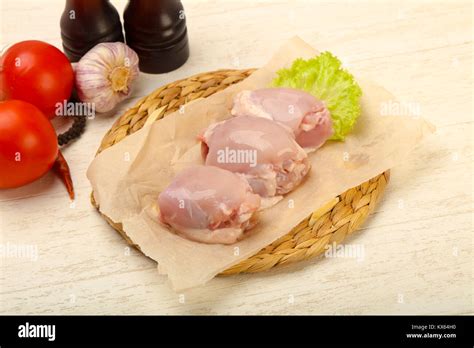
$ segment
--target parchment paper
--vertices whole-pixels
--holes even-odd
[[[158,222],[155,202],[159,193],[169,184],[177,172],[190,165],[203,163],[200,154],[200,146],[196,139],[197,134],[210,124],[228,118],[233,96],[240,90],[267,87],[278,69],[289,66],[298,56],[307,59],[319,53],[296,36],[287,42],[265,66],[243,81],[205,99],[199,100],[185,107],[184,112],[176,112],[136,132],[97,156],[89,167],[87,175],[92,185],[96,201],[100,204],[100,211],[116,222],[121,222],[126,233],[140,247],[144,254],[158,262],[160,273],[167,273],[175,292],[203,284],[225,269],[254,254],[283,235],[318,208],[339,194],[377,175],[401,162],[415,145],[426,135],[434,131],[434,127],[422,119],[410,116],[388,115],[380,112],[383,104],[396,102],[392,95],[380,87],[358,78],[363,94],[361,105],[363,111],[353,131],[344,142],[329,142],[310,156],[312,168],[305,182],[276,205],[260,213],[260,222],[252,236],[232,245],[210,245],[189,241],[171,232]],[[290,199],[294,204],[288,204]]]

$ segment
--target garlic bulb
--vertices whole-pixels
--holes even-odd
[[[139,74],[139,69],[138,64],[139,60],[137,55],[133,50],[123,43],[119,42],[113,43],[101,43],[97,45],[84,55],[77,64],[75,71],[76,86],[79,98],[82,102],[89,103],[93,103],[97,112],[106,112],[111,110],[121,101],[130,95],[132,83]]]

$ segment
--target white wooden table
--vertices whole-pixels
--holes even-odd
[[[418,105],[423,116],[437,126],[438,132],[421,146],[392,171],[391,182],[378,209],[350,243],[364,246],[365,256],[361,263],[352,258],[324,258],[301,263],[259,274],[216,278],[205,286],[182,294],[172,292],[164,277],[158,275],[155,263],[133,250],[99,216],[89,202],[90,187],[85,174],[102,137],[118,115],[104,115],[89,122],[83,137],[64,151],[72,171],[77,197],[72,205],[61,182],[51,174],[32,184],[18,189],[0,191],[0,243],[4,248],[29,245],[34,252],[19,258],[4,254],[0,259],[0,312],[11,314],[354,314],[388,313],[453,314],[473,313],[473,274],[472,98],[472,2],[371,1],[351,3],[344,2],[290,1],[283,2],[217,1],[206,2],[183,0],[186,11],[191,47],[191,58],[181,69],[165,75],[143,75],[132,99],[123,104],[118,114],[156,87],[191,74],[221,68],[259,67],[288,38],[297,34],[318,49],[331,51],[341,58],[347,66],[356,68],[395,94],[400,100]],[[65,2],[58,0],[1,0],[1,22],[0,37],[2,45],[28,39],[44,40],[60,47],[59,19]],[[113,0],[121,13],[126,1]]]

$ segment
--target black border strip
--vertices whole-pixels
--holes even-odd
[[[452,346],[465,346],[472,347],[474,326],[472,316],[1,316],[0,321],[0,348],[7,348],[19,345],[50,346],[69,344],[111,344],[115,345],[124,344],[135,346],[142,344],[167,344],[216,345],[282,344],[292,347],[298,344],[320,345],[325,344],[343,344],[352,346],[357,344],[424,345],[431,346],[440,344]],[[46,338],[19,338],[19,329],[27,329],[26,322],[31,331],[31,325],[55,325],[55,341],[50,341]],[[408,339],[407,334],[431,334],[455,334],[456,337],[444,338],[425,337]]]

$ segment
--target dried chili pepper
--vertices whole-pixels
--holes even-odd
[[[58,151],[58,156],[55,163],[53,168],[55,173],[58,175],[65,185],[72,201],[76,195],[74,193],[73,184],[70,171],[68,164],[66,160],[60,151]],[[58,135],[58,142],[59,146],[64,146],[68,144],[73,140],[81,136],[85,129],[86,121],[86,117],[80,116],[74,116],[73,123],[67,131],[63,133]]]
[[[58,152],[58,156],[55,163],[53,167],[54,171],[64,183],[71,199],[73,201],[75,197],[72,180],[69,167],[66,160],[62,154],[60,150]]]

